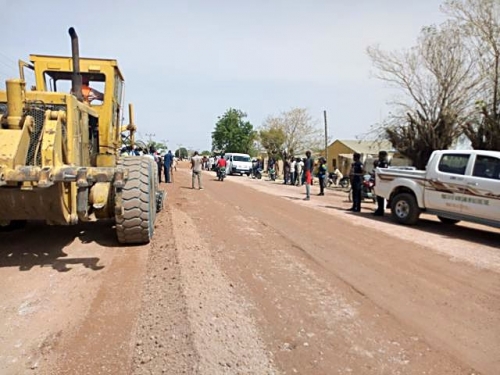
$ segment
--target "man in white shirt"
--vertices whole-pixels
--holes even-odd
[[[203,159],[199,155],[197,151],[195,151],[193,157],[191,158],[192,180],[192,189],[196,188],[195,187],[195,180],[197,177],[199,190],[203,190],[201,179],[202,169],[202,163]]]
[[[333,172],[336,177],[335,180],[335,186],[338,187],[341,179],[343,178],[343,175],[338,168],[335,168],[334,172]]]
[[[302,186],[303,182],[302,181],[303,169],[304,163],[301,158],[296,163],[297,177],[296,175],[297,182],[297,186]]]
[[[290,172],[291,184],[294,185],[295,185],[296,181],[296,161],[294,157],[291,158],[290,167]]]

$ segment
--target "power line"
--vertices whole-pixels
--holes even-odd
[[[8,64],[3,61],[0,58],[0,64],[1,64],[10,69],[14,71],[16,71],[15,68],[13,68],[11,64]]]
[[[14,64],[17,64],[15,60],[14,60],[8,56],[4,54],[1,52],[0,51],[0,56],[1,56],[8,60]]]

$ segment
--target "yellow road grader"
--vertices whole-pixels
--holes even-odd
[[[133,146],[136,127],[133,122],[133,107],[129,104],[129,125],[121,126],[122,95],[124,80],[115,60],[80,58],[79,53],[78,37],[74,29],[69,28],[73,56],[67,57],[40,55],[30,55],[30,63],[19,61],[20,79],[6,80],[6,91],[0,91],[0,231],[9,230],[23,226],[27,220],[42,220],[51,225],[69,225],[100,219],[114,219],[118,241],[124,244],[148,243],[153,236],[156,214],[162,209],[164,192],[159,189],[157,167],[155,160],[147,156],[126,156],[121,158],[122,135],[127,134]],[[89,89],[81,83],[90,82],[104,88],[94,103],[89,101]],[[25,83],[25,72],[34,72],[35,85],[28,90]]]

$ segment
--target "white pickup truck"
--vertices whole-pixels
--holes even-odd
[[[500,152],[474,150],[470,151],[442,150],[433,152],[429,160],[425,171],[414,170],[376,169],[376,176],[375,193],[387,199],[394,219],[399,223],[411,225],[417,222],[422,212],[436,215],[443,223],[454,224],[462,220],[500,228]]]

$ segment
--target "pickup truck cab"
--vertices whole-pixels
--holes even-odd
[[[430,158],[425,171],[416,170],[376,169],[376,176],[375,193],[387,199],[394,219],[399,223],[411,225],[417,222],[422,212],[436,215],[444,223],[453,224],[463,220],[500,228],[500,152],[473,150],[468,151],[446,150],[440,150],[433,153]]]

